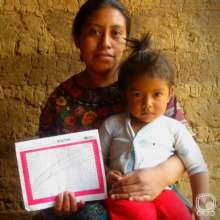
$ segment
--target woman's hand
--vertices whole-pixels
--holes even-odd
[[[83,207],[85,203],[82,201],[81,201],[77,203],[76,198],[73,193],[67,192],[63,192],[65,193],[61,193],[57,196],[54,209],[56,214],[59,216],[70,215],[70,214],[75,212],[79,209]]]
[[[166,173],[161,173],[161,170],[157,168],[159,167],[153,167],[155,168],[147,169],[142,169],[134,171],[122,177],[116,182],[112,185],[112,190],[110,191],[112,199],[127,199],[139,201],[151,201],[155,199],[168,184],[166,181]]]
[[[125,199],[129,198],[132,200],[143,201],[151,201],[155,199],[162,191],[167,186],[176,182],[184,172],[184,166],[179,158],[175,154],[166,161],[155,167],[147,169],[142,169],[134,171],[122,177],[117,182],[112,185],[112,190],[109,192],[112,194],[112,198],[119,199]]]
[[[119,171],[115,170],[108,170],[106,174],[107,183],[110,188],[111,188],[112,184],[113,184],[119,180],[121,179],[122,175],[123,174]]]

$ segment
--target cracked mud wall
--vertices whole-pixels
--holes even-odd
[[[0,0],[0,134],[0,220],[15,219],[31,219],[31,215],[23,211],[22,207],[21,196],[13,143],[17,140],[35,136],[37,131],[40,112],[47,98],[55,86],[83,68],[80,61],[78,52],[74,46],[71,36],[71,27],[73,18],[83,1],[78,0]],[[147,31],[151,31],[155,46],[167,54],[175,69],[177,81],[176,93],[185,113],[186,118],[192,127],[209,167],[211,184],[211,191],[220,201],[220,161],[220,67],[220,0],[124,0],[132,16],[132,35],[137,36]],[[187,179],[185,176],[181,181],[180,188],[189,199],[191,194]],[[220,208],[218,204],[214,219],[220,218]]]

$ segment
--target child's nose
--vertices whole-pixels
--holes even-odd
[[[143,107],[144,106],[148,108],[152,106],[153,105],[153,101],[152,97],[144,97],[143,103]]]

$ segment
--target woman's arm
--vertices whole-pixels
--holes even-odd
[[[137,170],[130,173],[126,175],[114,184],[113,183],[111,193],[113,198],[119,199],[122,198],[129,198],[133,200],[139,200],[143,201],[143,195],[145,201],[151,201],[155,199],[161,192],[166,187],[170,185],[175,183],[181,176],[184,172],[184,167],[180,159],[176,156],[172,156],[166,161],[155,167],[151,168]]]
[[[198,173],[194,175],[190,176],[190,181],[192,190],[193,202],[193,209],[195,216],[196,220],[199,219],[197,220],[209,219],[207,218],[201,217],[197,215],[196,204],[196,199],[198,199],[198,196],[202,194],[203,193],[208,193],[209,191],[209,179],[207,171],[205,174],[205,172],[203,173]],[[208,202],[208,200],[202,200],[201,198],[200,205],[203,205],[201,206],[206,207],[206,202]]]
[[[156,168],[158,171],[159,175],[160,175],[164,176],[165,184],[165,186],[168,186],[176,183],[184,173],[185,172],[185,168],[183,163],[179,157],[175,155],[171,157],[166,161],[157,166]]]

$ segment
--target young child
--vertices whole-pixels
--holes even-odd
[[[104,160],[106,167],[107,180],[109,188],[123,176],[134,170],[154,167],[165,161],[174,154],[178,155],[181,159],[189,175],[193,197],[193,204],[195,206],[196,196],[201,193],[208,192],[208,179],[207,168],[202,155],[198,146],[185,126],[181,123],[164,115],[170,97],[173,93],[174,87],[174,75],[170,66],[165,57],[158,52],[154,51],[149,48],[150,35],[148,34],[139,41],[134,39],[129,41],[134,44],[134,49],[131,55],[122,63],[118,80],[120,88],[124,95],[127,108],[127,112],[112,116],[105,120],[100,129],[100,137]],[[150,202],[145,201],[145,195],[143,195],[143,202],[138,201],[134,201],[136,195],[129,193],[130,200],[118,200],[113,197],[109,198],[106,202],[106,206],[111,220],[132,220],[136,219],[141,220],[162,220],[166,219],[173,220],[180,218],[186,220],[193,219],[189,211],[173,190],[168,187],[161,192],[161,194],[154,201]]]

